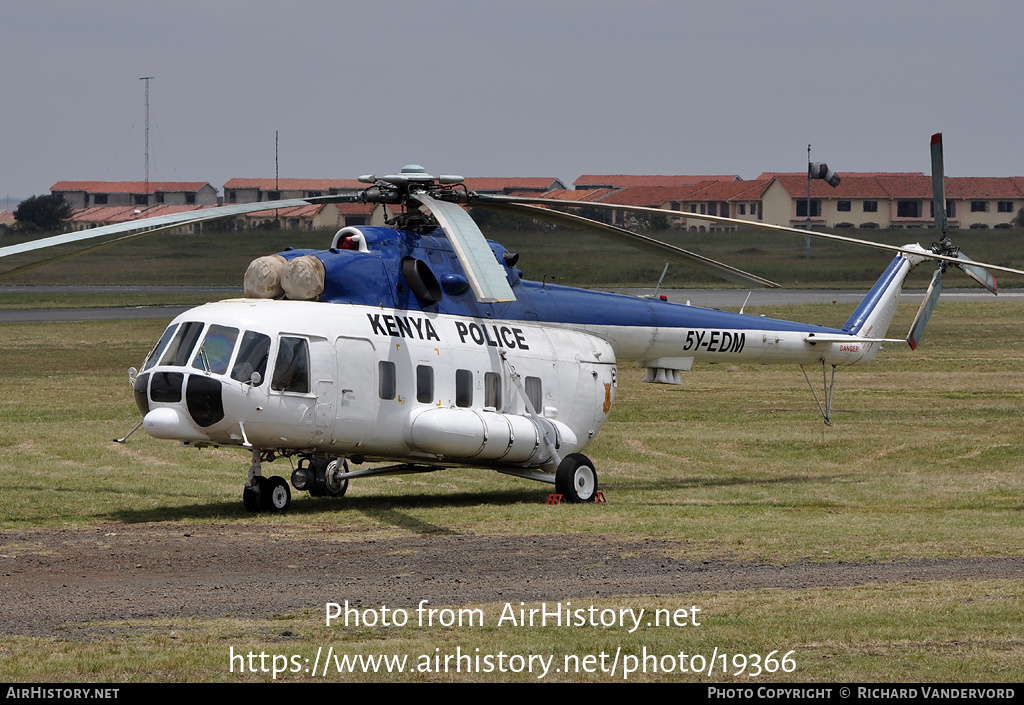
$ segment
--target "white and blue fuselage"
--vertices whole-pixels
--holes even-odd
[[[200,445],[235,445],[264,451],[501,467],[550,468],[557,457],[582,450],[601,429],[615,396],[617,363],[633,362],[648,369],[648,381],[679,383],[679,373],[698,361],[850,365],[874,359],[893,315],[904,278],[916,263],[912,255],[898,255],[847,323],[837,329],[522,280],[514,265],[504,264],[516,301],[482,305],[469,292],[460,266],[444,237],[384,228],[363,228],[364,248],[281,252],[285,259],[311,255],[322,262],[327,276],[319,301],[244,299],[209,304],[186,312],[173,321],[134,381],[135,396],[149,435]],[[430,269],[441,292],[435,301],[423,301],[400,262],[411,257]],[[499,262],[507,261],[500,245],[491,245]]]

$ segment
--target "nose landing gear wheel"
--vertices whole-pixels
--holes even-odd
[[[252,512],[261,511],[282,512],[287,510],[290,505],[290,490],[287,482],[282,477],[276,476],[268,478],[260,476],[254,479],[255,487],[245,485],[243,492],[243,502],[246,509]]]
[[[243,490],[243,503],[246,510],[250,512],[257,512],[260,508],[260,493],[258,487],[254,488],[246,485]]]
[[[273,512],[284,512],[289,508],[291,499],[289,486],[286,480],[279,476],[274,476],[270,478],[261,478],[260,487],[260,504],[262,509]]]
[[[562,495],[565,501],[571,503],[592,502],[597,494],[598,484],[597,474],[592,462],[584,454],[574,453],[564,457],[556,470],[556,492]]]

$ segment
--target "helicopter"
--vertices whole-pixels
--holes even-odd
[[[321,202],[357,201],[389,205],[395,213],[386,226],[342,227],[325,250],[287,250],[253,260],[244,277],[245,297],[197,306],[175,318],[129,380],[142,421],[121,442],[141,427],[151,436],[193,447],[238,447],[252,454],[242,501],[250,511],[287,511],[293,488],[316,497],[343,497],[351,480],[380,475],[429,472],[452,467],[478,467],[555,485],[556,493],[572,504],[601,499],[596,468],[583,451],[601,430],[615,399],[619,363],[634,363],[646,369],[645,383],[680,384],[680,373],[701,362],[821,364],[825,398],[814,395],[825,422],[830,425],[836,368],[873,361],[884,342],[918,345],[942,289],[942,274],[953,264],[995,294],[992,270],[1024,275],[1024,271],[971,261],[950,241],[945,213],[941,133],[931,144],[935,218],[942,237],[929,248],[916,243],[898,247],[837,235],[702,214],[700,219],[798,233],[892,251],[895,257],[844,325],[834,328],[525,280],[517,266],[519,255],[484,237],[466,207],[518,213],[551,224],[568,226],[711,269],[723,278],[748,285],[776,287],[776,283],[621,227],[597,222],[553,207],[623,210],[686,217],[685,211],[474,193],[455,175],[434,176],[413,164],[396,174],[358,177],[368,187],[357,193],[232,205],[70,233],[0,249],[0,257],[110,235],[118,236],[72,255],[189,224],[263,210]],[[906,338],[886,338],[907,274],[925,261],[938,262],[931,284]],[[298,459],[289,479],[264,475],[264,466],[282,458]],[[63,255],[10,270],[4,276],[69,256]]]

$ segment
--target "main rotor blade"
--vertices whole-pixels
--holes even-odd
[[[173,224],[162,227],[121,236],[102,243],[97,244],[45,259],[18,266],[14,268],[0,272],[0,280],[22,273],[70,259],[91,252],[120,244],[124,242],[175,229],[182,226],[179,224]]]
[[[944,175],[942,133],[934,133],[931,139],[931,159],[934,219],[936,227],[945,236],[948,230],[948,224],[945,206]]]
[[[907,341],[912,349],[916,349],[940,295],[942,290],[942,281],[943,265],[940,265],[933,275],[931,282],[913,323],[907,337]]]
[[[529,205],[488,203],[475,205],[487,209],[515,213],[538,220],[568,227],[579,230],[640,249],[661,256],[668,255],[687,264],[697,264],[713,271],[723,278],[746,285],[753,284],[770,288],[780,288],[779,284],[717,261],[629,230],[598,222],[578,215],[551,210]]]
[[[504,269],[498,262],[494,253],[477,225],[461,206],[451,203],[440,201],[421,193],[413,193],[409,198],[419,202],[431,212],[447,235],[464,270],[478,302],[487,303],[514,301],[515,297]]]
[[[0,258],[55,246],[85,241],[116,234],[144,230],[149,234],[167,230],[167,226],[181,227],[197,223],[216,220],[253,212],[322,203],[351,202],[360,200],[360,194],[340,194],[331,196],[290,199],[224,206],[140,219],[86,230],[58,235],[0,248]]]
[[[742,227],[763,229],[778,232],[785,232],[863,246],[886,251],[921,256],[934,260],[959,264],[960,260],[956,257],[938,254],[911,248],[891,245],[818,231],[801,229],[755,221],[750,221],[720,216],[648,207],[584,201],[566,201],[550,199],[492,195],[488,194],[471,194],[466,202],[471,206],[481,206],[485,203],[503,203],[544,205],[550,207],[575,208],[595,208],[683,217],[735,225]],[[976,263],[986,269],[1024,276],[1024,270],[986,263]]]

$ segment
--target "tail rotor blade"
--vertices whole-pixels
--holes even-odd
[[[945,236],[948,230],[948,224],[945,205],[944,176],[942,133],[934,133],[931,139],[931,158],[934,218],[936,227]]]
[[[934,309],[942,290],[942,283],[941,279],[943,268],[941,264],[934,274],[931,282],[913,323],[907,337],[907,341],[912,349],[916,349],[923,335],[924,330]]]
[[[977,265],[957,262],[956,265],[970,277],[994,294],[997,294],[998,287],[993,275],[984,268]],[[957,253],[958,259],[968,262],[974,262],[962,253]]]
[[[970,277],[994,294],[997,293],[997,285],[993,276],[983,267],[973,264],[973,260],[959,252],[952,244],[948,238],[948,222],[945,205],[943,143],[941,133],[934,133],[931,139],[931,159],[933,198],[933,209],[936,228],[942,232],[942,241],[933,246],[933,252],[954,256],[958,261],[953,263]]]

